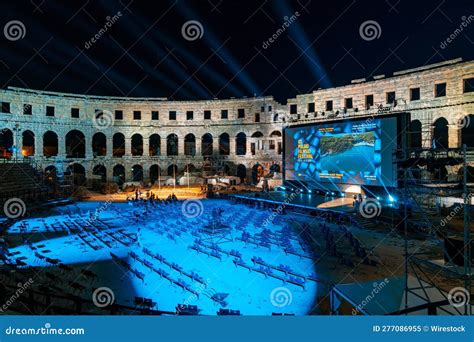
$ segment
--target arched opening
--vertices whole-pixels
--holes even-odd
[[[77,130],[73,130],[66,134],[66,154],[67,158],[84,158],[85,156],[86,145],[85,142],[85,137],[83,133]]]
[[[246,134],[242,132],[236,135],[236,155],[244,155],[246,154],[247,146],[247,141]]]
[[[53,165],[51,165],[46,167],[44,173],[46,180],[49,184],[55,184],[57,176],[57,168]]]
[[[167,172],[168,176],[175,177],[178,175],[178,169],[177,165],[173,164],[168,167]]]
[[[222,155],[229,155],[230,153],[230,139],[228,134],[226,133],[222,133],[219,137],[219,154]]]
[[[103,165],[96,165],[93,169],[93,175],[98,176],[100,176],[102,182],[106,182],[106,176],[107,178],[106,171],[106,167]]]
[[[207,133],[203,135],[201,139],[201,151],[203,156],[211,156],[213,153],[213,138],[211,134],[209,133]]]
[[[167,138],[167,155],[178,155],[178,136],[175,134],[169,134]]]
[[[93,155],[94,157],[99,156],[105,156],[106,154],[106,137],[104,133],[98,132],[93,135],[92,140],[92,145]]]
[[[137,182],[141,182],[143,179],[143,168],[142,166],[137,164],[132,167],[132,181]]]
[[[236,172],[236,176],[241,178],[241,182],[245,182],[244,181],[246,177],[247,170],[245,166],[246,165],[240,164],[237,167]]]
[[[132,156],[142,156],[143,154],[143,137],[139,134],[134,134],[131,139],[131,148]]]
[[[119,185],[120,187],[125,181],[125,168],[123,165],[117,164],[119,165],[114,166],[113,171],[113,181]]]
[[[151,166],[149,172],[150,180],[153,184],[155,182],[159,179],[159,175],[161,174],[161,171],[159,165],[155,164]]]
[[[474,167],[472,166],[467,166],[466,171],[466,180],[469,184],[470,183],[474,182]],[[464,167],[461,167],[458,172],[458,178],[460,182],[463,182],[464,178]]]
[[[85,185],[86,180],[86,176],[85,169],[82,165],[77,163],[72,163],[74,164],[71,164],[67,167],[65,172],[64,175],[68,177],[72,177],[73,184],[76,186],[80,186]]]
[[[270,137],[281,137],[282,135],[280,131],[274,130],[276,131],[271,132]]]
[[[198,171],[196,167],[192,164],[187,164],[184,168],[184,172],[187,172],[192,173]]]
[[[157,156],[161,155],[161,139],[160,135],[156,134],[152,134],[149,139],[149,155],[152,156]]]
[[[227,164],[223,164],[222,169],[223,174],[225,175],[229,175],[230,171],[230,166]]]
[[[410,147],[413,148],[421,148],[422,146],[422,125],[420,121],[418,120],[414,120],[410,122],[409,131],[410,129],[409,134],[408,136],[409,140],[408,142]]]
[[[190,133],[185,136],[184,141],[185,155],[190,156],[195,156],[196,150],[196,140],[194,135]]]
[[[437,148],[448,148],[449,144],[448,129],[448,122],[444,117],[437,119],[434,124],[433,135],[433,145]]]
[[[11,158],[11,157],[13,153],[13,132],[9,129],[4,129],[0,131],[0,156],[3,158]]]
[[[461,144],[464,145],[464,144],[468,147],[474,147],[474,115],[470,114],[470,115],[465,116],[459,124],[461,128]]]
[[[256,150],[262,150],[263,148],[263,141],[262,141],[259,139],[252,141],[250,147],[252,156],[256,154]],[[263,133],[258,131],[254,133],[253,133],[251,137],[254,138],[261,138],[263,137]]]
[[[56,156],[58,153],[58,137],[56,133],[52,131],[47,131],[43,136],[43,154],[45,157],[49,157]]]
[[[121,133],[117,133],[113,135],[113,157],[121,157],[125,155],[125,136]]]
[[[262,165],[258,164],[257,164],[252,167],[252,182],[255,184],[257,184],[261,177],[263,177],[264,173],[264,169]]]
[[[274,114],[273,119],[274,122],[277,122],[278,120],[278,114]]]
[[[26,157],[35,155],[35,135],[32,131],[28,130],[27,130],[22,133],[22,143],[21,154]]]

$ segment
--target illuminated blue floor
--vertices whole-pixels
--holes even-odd
[[[259,257],[265,263],[277,267],[281,264],[290,267],[295,274],[315,277],[316,271],[312,259],[303,255],[308,254],[295,230],[289,234],[289,243],[295,254],[286,254],[273,238],[268,248],[239,240],[244,231],[252,236],[261,232],[265,227],[275,234],[286,226],[291,227],[300,225],[307,219],[290,214],[279,215],[273,223],[265,224],[272,213],[237,204],[224,200],[202,200],[202,211],[184,215],[182,202],[151,208],[149,214],[143,215],[144,210],[124,203],[112,203],[86,202],[55,209],[57,214],[46,218],[26,219],[10,228],[9,236],[12,241],[19,232],[34,232],[35,246],[41,246],[38,251],[44,251],[49,258],[58,258],[65,264],[87,266],[99,276],[93,287],[108,286],[114,291],[116,303],[132,305],[135,296],[150,298],[157,303],[155,309],[173,311],[179,302],[198,306],[202,314],[215,314],[221,308],[240,310],[243,315],[268,315],[275,312],[303,315],[312,311],[317,291],[316,282],[307,279],[304,287],[277,279],[285,276],[284,272],[273,268],[272,272],[276,277],[265,275],[256,271],[261,266],[252,262],[252,257]],[[189,248],[200,238],[202,251],[210,251],[211,242],[206,234],[200,234],[199,230],[208,223],[214,208],[223,209],[222,220],[233,229],[230,236],[233,240],[218,244],[221,259]],[[60,232],[65,223],[84,223],[97,209],[100,214],[97,223],[109,225],[96,235],[89,233],[80,238],[75,233]],[[39,268],[49,266],[47,262],[37,258],[28,246],[19,245],[10,249],[10,253],[19,251],[26,264]],[[125,261],[132,269],[144,274],[144,281],[111,258],[111,253]],[[227,254],[232,250],[240,252],[244,263],[253,270],[233,264],[234,256]],[[111,236],[110,232],[127,242],[133,241],[138,236],[138,240],[127,246]],[[166,271],[171,282],[151,269]],[[192,291],[188,291],[175,282],[181,279]],[[282,298],[278,298],[278,290],[272,291],[280,287],[285,287]],[[223,294],[224,302],[217,302],[215,294]],[[193,271],[201,281],[193,280],[188,275]],[[158,254],[164,258],[164,262],[150,256]],[[179,266],[182,272],[169,266],[172,262]],[[148,249],[148,254],[144,253],[144,248]],[[82,295],[87,298],[87,292]]]

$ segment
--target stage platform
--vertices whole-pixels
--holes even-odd
[[[239,201],[248,202],[259,202],[274,206],[285,205],[285,207],[292,208],[333,211],[345,213],[350,213],[355,212],[355,208],[353,206],[353,199],[346,197],[327,197],[316,194],[299,194],[282,191],[274,191],[272,192],[263,192],[246,194],[232,195],[231,198],[234,198]]]

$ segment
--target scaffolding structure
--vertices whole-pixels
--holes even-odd
[[[470,224],[473,212],[472,197],[468,181],[468,166],[474,165],[474,149],[465,147],[453,149],[437,148],[433,146],[429,148],[409,148],[396,150],[394,154],[394,162],[397,166],[398,196],[401,209],[393,221],[394,229],[403,227],[405,271],[405,307],[400,313],[408,313],[413,311],[408,302],[408,295],[417,297],[426,303],[423,307],[430,314],[436,314],[439,309],[445,313],[471,315],[473,307],[470,303],[473,279],[471,253],[471,244],[473,240]],[[412,234],[421,234],[436,245],[442,244],[443,260],[436,260],[428,254],[409,250],[408,237]],[[462,283],[466,300],[460,305],[453,305],[453,295],[447,288],[448,283]],[[448,250],[447,241],[453,238],[462,241],[462,249],[453,254],[452,250]],[[416,288],[409,285],[409,276],[416,277]],[[462,256],[462,264],[454,262]],[[458,172],[446,172],[447,167]],[[437,299],[432,298],[435,291]]]

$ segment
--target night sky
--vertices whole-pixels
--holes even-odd
[[[271,95],[283,103],[297,94],[308,93],[315,89],[347,84],[350,80],[424,65],[458,57],[474,60],[474,2],[470,0],[379,0],[375,1],[349,0],[318,1],[314,0],[291,0],[259,1],[225,0],[83,1],[15,0],[1,2],[0,79],[2,88],[14,86],[54,91],[101,95],[166,97],[179,100]],[[182,32],[183,24],[195,20],[203,28],[196,37]],[[375,36],[359,31],[363,22],[375,29]],[[443,44],[461,25],[464,29],[449,43]],[[7,30],[12,24],[20,28],[20,33]],[[268,41],[274,34],[278,36],[272,43]],[[90,40],[96,35],[100,36],[94,43]],[[108,24],[106,32],[99,33]],[[283,26],[286,31],[277,34]]]

